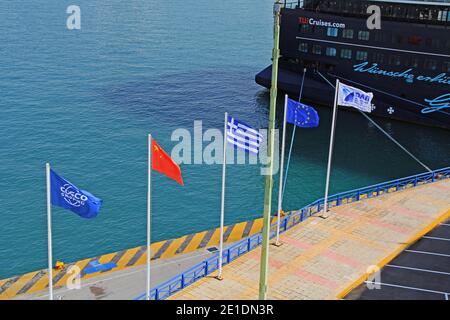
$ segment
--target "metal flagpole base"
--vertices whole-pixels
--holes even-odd
[[[330,217],[330,213],[328,212],[323,212],[319,215],[318,216],[318,217],[324,219],[328,219]]]
[[[272,244],[273,246],[277,247],[281,247],[283,244],[283,242],[279,241],[281,242],[276,242]]]
[[[219,275],[215,277],[217,280],[222,281],[224,280],[223,276]]]

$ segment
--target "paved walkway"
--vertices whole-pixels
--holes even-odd
[[[284,244],[280,247],[271,246],[270,250],[269,299],[337,299],[363,281],[368,267],[376,265],[380,267],[387,263],[413,242],[450,216],[450,180],[442,181],[331,209],[329,219],[313,217],[282,235],[281,239]],[[258,299],[260,249],[257,249],[224,267],[224,281],[219,281],[212,277],[202,279],[175,295],[171,299],[219,300],[224,299]]]

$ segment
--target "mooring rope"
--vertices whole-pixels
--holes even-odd
[[[358,109],[359,113],[361,114],[370,122],[384,134],[393,142],[411,157],[428,171],[433,172],[431,169],[422,162],[413,154],[409,151],[401,144],[388,133],[365,113]],[[318,71],[317,72],[328,84],[334,88],[335,88],[335,85],[334,85],[323,75]]]

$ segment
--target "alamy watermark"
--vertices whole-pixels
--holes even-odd
[[[367,28],[370,30],[377,30],[381,29],[381,8],[377,5],[372,5],[367,8],[367,13],[372,15],[367,19]]]
[[[70,15],[67,17],[66,24],[68,30],[80,30],[81,28],[81,10],[79,6],[77,5],[71,5],[67,7],[66,12],[66,13]]]
[[[223,144],[224,138],[222,130],[214,128],[204,130],[202,120],[194,121],[193,128],[193,132],[185,128],[179,128],[173,131],[171,135],[171,140],[178,143],[172,148],[171,155],[172,159],[179,164],[184,165],[223,165]],[[228,143],[226,158],[227,165],[260,165],[260,175],[270,175],[270,158],[268,154],[267,144],[268,138],[268,129],[260,129],[259,132],[262,136],[262,140],[258,154],[249,153]],[[277,174],[279,170],[279,131],[275,128],[275,135],[273,167],[273,174]]]
[[[370,290],[380,290],[381,288],[381,271],[379,267],[375,265],[374,265],[367,267],[366,273],[368,276],[366,283],[366,287]]]

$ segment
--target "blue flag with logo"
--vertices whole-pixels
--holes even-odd
[[[79,189],[71,183],[58,175],[52,170],[50,170],[51,192],[51,202],[53,205],[68,209],[75,213],[81,217],[88,219],[96,217],[102,204],[102,200],[96,197],[87,191]]]
[[[313,108],[309,106],[303,104],[290,99],[288,99],[287,111],[286,118],[287,122],[303,128],[313,128],[319,126],[319,117],[317,111]]]

